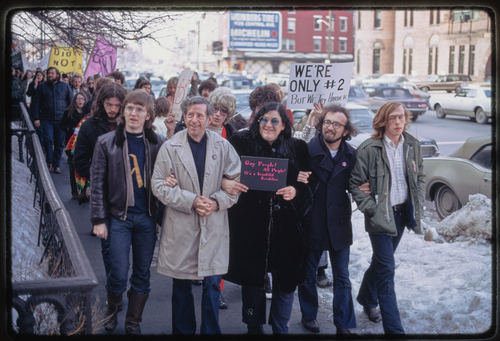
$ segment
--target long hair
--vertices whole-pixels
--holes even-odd
[[[158,117],[167,117],[170,111],[170,101],[168,101],[166,97],[162,96],[161,96],[156,99],[154,106],[155,116]]]
[[[236,99],[234,95],[229,88],[225,87],[219,87],[212,91],[208,99],[213,106],[219,106],[223,108],[228,113],[223,123],[225,124],[234,116],[236,109]],[[208,81],[210,84],[216,84],[211,81]]]
[[[69,114],[69,115],[72,119],[74,113],[77,109],[76,101],[78,96],[82,96],[84,100],[84,104],[83,105],[84,107],[88,99],[86,95],[84,93],[80,92],[74,95],[68,108]],[[83,110],[83,107],[82,108]]]
[[[351,137],[355,137],[358,133],[358,129],[352,124],[350,117],[350,110],[341,106],[337,105],[327,105],[324,109],[318,119],[318,121],[315,127],[317,131],[322,132],[322,129],[325,118],[328,113],[334,113],[339,112],[344,114],[347,118],[347,122],[344,128],[348,132],[343,138],[343,140],[347,141],[351,139]]]
[[[200,96],[202,95],[202,91],[205,89],[207,89],[211,92],[213,92],[218,86],[215,82],[210,79],[206,79],[208,80],[205,80],[199,85],[198,92]]]
[[[249,127],[249,130],[253,138],[256,139],[260,134],[260,124],[259,119],[263,116],[270,111],[274,110],[278,111],[282,122],[285,126],[285,129],[280,132],[278,138],[284,139],[288,139],[292,137],[293,127],[284,108],[280,103],[276,102],[269,102],[264,105],[257,113],[254,118]]]
[[[385,132],[385,128],[388,124],[389,120],[389,115],[400,106],[403,106],[405,119],[406,122],[403,130],[406,131],[409,129],[410,123],[410,113],[403,104],[397,101],[387,101],[379,108],[373,120],[373,127],[374,131],[371,138],[378,139],[382,138]]]
[[[98,91],[93,103],[92,102],[91,116],[99,120],[106,120],[107,115],[104,106],[104,100],[111,98],[116,98],[122,103],[125,98],[126,94],[125,88],[117,83],[111,81],[103,85]],[[118,118],[121,114],[121,109],[117,114]]]
[[[125,125],[125,119],[123,114],[126,106],[130,103],[137,105],[144,106],[146,110],[150,117],[144,124],[144,128],[151,129],[153,123],[155,119],[154,104],[154,100],[153,96],[148,94],[145,90],[141,89],[137,89],[126,95],[122,103],[119,116],[117,118],[117,124]],[[121,86],[116,83],[112,83]]]
[[[139,89],[140,87],[141,82],[144,80],[146,80],[146,78],[142,76],[138,78],[134,86],[133,90]]]
[[[40,82],[44,82],[46,79],[45,80],[45,75],[41,70],[37,70],[34,75],[33,80],[34,81],[39,73],[40,74],[42,75],[42,81]]]

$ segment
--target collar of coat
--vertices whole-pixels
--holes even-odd
[[[120,147],[122,147],[126,138],[126,132],[125,128],[123,124],[118,124],[117,128],[116,129],[116,145]],[[144,137],[152,144],[157,144],[158,142],[158,138],[155,132],[150,128],[148,128],[144,127]]]
[[[189,130],[185,129],[175,134],[174,135],[169,141],[169,143],[173,146],[180,146],[184,144],[189,143],[187,138],[188,134],[188,131]],[[207,141],[213,141],[210,143],[214,143],[219,142],[224,139],[218,134],[214,132],[207,130],[206,130],[205,134]],[[222,139],[216,139],[217,136],[221,138]]]
[[[319,134],[313,138],[309,143],[309,149],[311,158],[317,156],[322,155],[327,155],[331,160],[331,154],[326,152],[326,151],[323,147],[327,148],[322,139],[322,134]],[[355,149],[351,146],[344,140],[342,140],[341,145],[337,151],[345,153],[348,158],[350,158],[354,155]]]

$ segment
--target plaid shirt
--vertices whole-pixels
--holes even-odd
[[[406,180],[405,164],[403,144],[404,142],[404,137],[402,134],[397,147],[385,134],[383,140],[389,161],[391,172],[391,180],[390,201],[392,206],[394,206],[406,202],[408,194],[408,186]]]

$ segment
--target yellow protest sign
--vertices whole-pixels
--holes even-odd
[[[82,55],[81,50],[75,49],[70,47],[55,45],[51,48],[51,53],[49,61],[48,67],[55,67],[62,73],[77,73],[82,75]]]

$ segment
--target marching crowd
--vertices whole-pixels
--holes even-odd
[[[103,77],[61,74],[56,67],[35,71],[12,70],[12,97],[15,104],[24,102],[43,146],[49,171],[61,174],[60,163],[63,151],[67,154],[72,198],[82,204],[90,202],[92,227],[90,233],[100,238],[106,276],[107,304],[105,328],[109,331],[116,329],[125,291],[128,298],[125,325],[126,334],[140,334],[143,311],[150,294],[150,269],[156,242],[159,237],[158,272],[172,278],[172,333],[193,334],[197,331],[192,285],[202,285],[201,334],[220,334],[219,309],[228,308],[222,297],[224,279],[242,286],[242,322],[247,325],[249,334],[263,334],[263,324],[270,323],[274,334],[287,334],[296,289],[298,293],[303,327],[312,332],[319,332],[317,286],[333,286],[333,320],[339,335],[350,335],[357,326],[348,267],[353,238],[351,220],[351,196],[365,216],[365,228],[370,238],[373,254],[356,299],[372,322],[382,322],[385,334],[403,334],[394,287],[394,253],[406,227],[419,233],[424,189],[423,161],[418,141],[406,132],[410,123],[409,111],[400,102],[388,101],[378,111],[373,121],[373,135],[356,149],[347,142],[358,133],[347,109],[341,106],[316,103],[303,119],[294,125],[293,116],[283,103],[283,93],[277,84],[260,85],[252,91],[248,102],[252,113],[248,121],[236,113],[236,98],[228,87],[219,87],[214,77],[201,82],[194,72],[189,95],[181,104],[182,119],[176,122],[172,109],[179,77],[169,78],[166,88],[167,95],[156,98],[147,79],[139,77],[132,92],[126,93],[123,74],[115,71]],[[251,189],[240,182],[242,156],[287,159],[286,186],[274,192]],[[266,319],[266,299],[271,299],[270,314]],[[333,279],[326,277],[329,256]],[[132,265],[128,261],[132,248]]]

